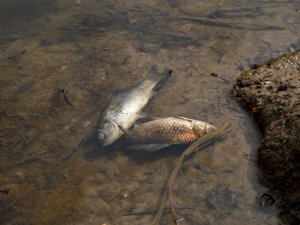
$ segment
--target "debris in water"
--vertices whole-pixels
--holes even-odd
[[[198,138],[208,133],[210,133],[216,129],[215,127],[209,124],[204,122],[183,117],[168,117],[164,118],[158,119],[141,124],[127,132],[124,138],[125,143],[128,145],[127,148],[135,150],[143,150],[152,152],[166,147],[170,145],[177,144],[186,144],[190,143],[194,141]]]
[[[155,90],[173,73],[169,69],[161,73],[158,72],[154,66],[152,66],[151,70],[146,78],[142,82],[128,90],[125,90],[114,94],[103,116],[99,126],[98,133],[98,139],[100,143],[104,146],[110,145],[116,141],[124,134],[123,130],[126,130],[132,127],[135,122],[140,116],[141,111],[145,106],[148,102],[150,98],[154,95]]]
[[[4,194],[8,194],[10,190],[10,187],[7,185],[2,186],[0,188],[0,192]]]
[[[274,196],[268,193],[265,193],[261,195],[260,198],[260,205],[265,206],[270,206],[274,205],[274,204],[276,201]]]
[[[231,124],[227,123],[222,127],[217,129],[211,133],[209,133],[199,138],[182,153],[171,174],[168,180],[167,184],[162,201],[160,205],[160,208],[150,224],[151,225],[158,225],[164,210],[168,195],[170,199],[172,199],[171,193],[171,189],[178,173],[185,158],[193,153],[197,151],[201,148],[201,149],[210,144],[218,138],[223,136],[225,134],[230,130],[230,125]],[[175,219],[176,219],[175,208],[171,201],[171,205],[173,214]]]

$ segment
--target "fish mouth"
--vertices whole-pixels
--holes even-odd
[[[98,140],[100,145],[104,147],[109,145],[113,143],[113,141],[109,141],[104,139],[99,139],[99,134],[98,136]]]
[[[112,144],[119,139],[119,131],[120,129],[116,122],[112,121],[106,121],[106,123],[108,123],[112,125],[112,128],[110,125],[110,128],[104,126],[104,129],[99,129],[98,132],[98,140],[100,144],[104,147]]]
[[[105,147],[112,144],[118,140],[117,138],[113,138],[109,140],[105,140],[100,143],[100,145],[101,143],[103,147]]]

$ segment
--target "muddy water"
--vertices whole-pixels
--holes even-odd
[[[0,6],[0,29],[1,117],[0,188],[7,187],[7,193],[0,192],[1,224],[148,224],[162,197],[162,193],[166,180],[183,148],[171,148],[159,153],[130,152],[117,145],[104,149],[97,144],[96,127],[113,91],[126,88],[142,79],[153,63],[161,69],[168,68],[174,71],[173,76],[145,110],[157,116],[184,116],[202,120],[218,125],[230,120],[233,128],[225,140],[193,155],[185,162],[173,188],[175,205],[182,224],[279,224],[276,214],[276,204],[269,206],[260,206],[260,196],[268,190],[257,182],[259,170],[256,164],[256,150],[262,137],[252,119],[232,98],[229,93],[233,83],[241,71],[265,62],[271,58],[296,49],[300,47],[300,4],[296,1],[195,1],[170,1],[164,0],[142,1],[121,0],[117,1],[69,0],[47,1],[18,0],[14,1],[2,0]],[[172,215],[166,213],[161,224],[172,224]]]

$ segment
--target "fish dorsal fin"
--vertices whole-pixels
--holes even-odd
[[[181,119],[186,121],[193,122],[195,120],[184,117],[172,117],[174,118]]]

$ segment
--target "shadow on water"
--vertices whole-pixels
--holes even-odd
[[[137,151],[130,150],[123,147],[122,139],[118,142],[112,145],[107,147],[102,147],[99,143],[98,145],[97,135],[93,134],[86,139],[81,142],[78,148],[77,148],[72,151],[66,156],[64,160],[69,160],[76,154],[82,151],[84,156],[87,161],[96,161],[103,156],[107,156],[117,154],[121,149],[122,153],[128,157],[133,160],[138,164],[142,164],[146,162],[151,162],[163,158],[167,157],[174,156],[178,157],[184,150],[189,145],[181,145],[168,147],[156,152],[148,152],[136,150]]]
[[[55,9],[56,9],[57,1],[43,0],[39,1],[21,0],[14,1],[14,2],[4,0],[2,1],[1,10],[1,17],[2,21],[7,22],[11,22],[15,20],[23,21],[24,20],[32,20],[43,16],[51,12]]]
[[[229,94],[232,84],[241,71],[262,63],[283,53],[295,51],[300,43],[299,14],[300,4],[296,1],[196,1],[164,0],[138,1],[127,0],[105,1],[88,0],[72,1],[67,0],[47,1],[18,0],[14,1],[0,1],[0,99],[0,145],[0,224],[148,224],[157,207],[170,172],[184,147],[172,147],[159,152],[151,153],[127,151],[118,143],[106,149],[100,147],[97,140],[97,125],[113,91],[126,89],[145,77],[151,65],[156,65],[160,71],[168,67],[175,72],[160,92],[151,101],[145,110],[157,116],[182,116],[202,120],[218,126],[227,121],[232,122],[232,132],[221,142],[193,155],[185,161],[174,186],[175,201],[179,216],[183,218],[181,224],[278,224],[275,205],[263,207],[259,205],[259,197],[268,191],[257,180],[256,149],[262,139],[251,117],[238,106]],[[163,218],[162,224],[170,223],[172,216],[167,212]],[[124,216],[124,212],[144,212],[144,214]]]
[[[47,0],[36,1],[28,0],[15,0],[17,1],[2,0],[0,10],[0,23],[1,23],[0,27],[1,29],[0,36],[12,33],[18,33],[24,30],[24,26],[27,27],[28,23],[38,19],[50,13],[55,13],[57,10],[57,1]],[[10,40],[9,36],[7,40]],[[1,40],[3,38],[0,38],[0,42]]]

